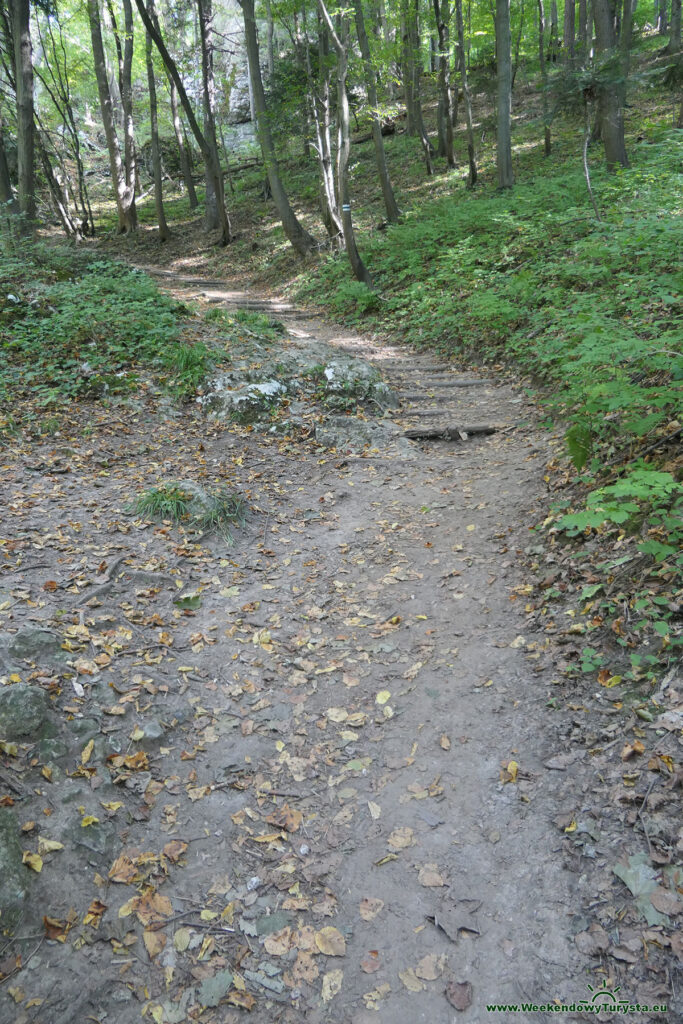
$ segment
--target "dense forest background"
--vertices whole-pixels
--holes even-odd
[[[574,542],[590,566],[578,591],[589,628],[609,627],[630,674],[647,677],[679,642],[681,509],[681,144],[683,137],[683,65],[680,0],[565,0],[564,7],[547,0],[356,0],[348,7],[283,0],[178,3],[152,0],[12,1],[0,14],[0,194],[3,248],[0,317],[3,343],[0,390],[6,433],[20,425],[22,395],[40,402],[30,415],[38,426],[71,400],[123,387],[129,369],[145,361],[173,367],[189,394],[216,357],[202,346],[173,348],[172,313],[139,278],[102,260],[103,253],[153,264],[196,253],[218,274],[283,285],[336,315],[475,362],[514,365],[542,390],[549,414],[564,423],[565,447],[547,480],[560,494],[545,525],[557,543]],[[602,656],[587,642],[583,664],[599,670]],[[67,251],[53,244],[60,232],[79,245]],[[100,260],[89,262],[96,241]]]

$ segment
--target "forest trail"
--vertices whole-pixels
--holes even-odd
[[[253,302],[218,283],[177,279],[173,288],[187,297],[272,310],[284,319],[290,337],[324,342],[375,365],[401,401],[389,415],[400,427],[438,423],[437,402],[449,424],[492,423],[500,429],[489,435],[415,443],[399,437],[355,453],[209,422],[195,407],[166,414],[143,400],[134,413],[107,414],[90,438],[60,454],[52,443],[14,467],[13,501],[34,503],[25,535],[34,551],[17,568],[13,583],[43,600],[14,607],[11,629],[54,628],[59,617],[84,661],[81,701],[65,690],[57,703],[94,745],[43,786],[51,838],[76,837],[59,856],[60,889],[47,857],[32,897],[66,932],[66,942],[41,943],[13,983],[38,1004],[29,1010],[2,989],[0,1019],[45,1024],[168,1022],[200,1020],[273,1022],[342,1024],[549,1019],[553,1013],[488,1012],[486,1004],[578,1002],[596,978],[573,938],[589,924],[581,915],[586,878],[564,854],[561,822],[582,809],[581,751],[561,755],[558,720],[547,706],[556,678],[547,636],[530,632],[523,613],[524,556],[551,449],[522,391],[454,369],[431,356],[371,342],[268,300]],[[218,538],[180,538],[177,529],[126,522],[125,504],[160,477],[226,482],[243,492],[252,511],[229,550]],[[97,926],[80,926],[89,905]],[[93,651],[113,651],[93,665]]]

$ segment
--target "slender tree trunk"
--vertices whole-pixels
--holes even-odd
[[[296,251],[303,256],[310,254],[317,246],[315,239],[303,228],[292,208],[281,180],[266,104],[265,94],[261,75],[258,42],[254,9],[254,0],[239,0],[243,12],[247,53],[255,107],[257,131],[273,200],[277,209],[285,234]]]
[[[353,0],[354,4],[355,21],[359,45],[364,65],[366,84],[372,119],[372,133],[377,165],[387,218],[390,223],[398,223],[400,212],[394,194],[389,175],[384,147],[377,89],[377,75],[372,63],[370,47],[365,25],[363,9],[363,0]]]
[[[511,87],[511,93],[514,88],[519,62],[520,49],[524,26],[525,5],[524,0],[521,0],[520,5],[520,19],[518,32],[516,37],[514,63],[512,68]]]
[[[8,213],[11,215],[18,215],[20,211],[18,203],[13,194],[9,169],[5,150],[2,123],[0,120],[0,206],[4,207],[3,213]]]
[[[330,129],[330,80],[328,36],[319,14],[318,53],[319,79],[317,87],[314,79],[308,47],[305,53],[309,101],[316,138],[316,146],[321,182],[321,204],[323,221],[329,237],[339,248],[343,247],[343,227],[335,190]]]
[[[628,159],[625,146],[624,124],[625,80],[623,73],[623,48],[620,72],[620,81],[607,82],[600,88],[598,101],[599,107],[600,135],[604,144],[606,162],[608,169],[613,170],[617,165],[628,166]],[[615,52],[617,44],[613,15],[610,0],[594,0],[593,4],[597,50],[602,53]],[[630,29],[628,30],[627,48],[630,43]],[[630,10],[630,0],[625,1]],[[622,39],[626,33],[622,33]]]
[[[551,12],[550,23],[549,58],[552,62],[557,62],[559,49],[559,38],[558,15],[557,0],[551,0],[550,7]]]
[[[433,174],[432,155],[432,146],[427,133],[422,110],[421,89],[422,67],[419,21],[419,8],[420,0],[409,0],[408,30],[409,35],[410,70],[412,78],[412,87],[413,109],[416,132],[421,141],[428,175]]]
[[[438,51],[440,127],[440,149],[443,144],[443,151],[440,155],[445,156],[448,166],[455,167],[456,163],[454,151],[452,96],[450,82],[450,0],[433,0],[433,4],[438,34]]]
[[[471,97],[469,87],[467,65],[467,56],[465,48],[462,0],[455,0],[455,6],[458,41],[458,59],[459,63],[466,117],[469,174],[468,179],[468,187],[472,188],[477,181],[477,170],[475,157],[474,136]]]
[[[667,0],[660,0],[657,18],[657,26],[658,34],[662,36],[667,35],[668,25],[668,19]]]
[[[208,231],[219,228],[220,218],[218,206],[219,199],[214,180],[212,167],[215,163],[220,164],[215,122],[215,89],[212,32],[212,21],[213,17],[212,0],[197,0],[202,68],[202,102],[204,134],[211,149],[211,160],[205,163],[205,225]]]
[[[24,220],[23,230],[31,231],[36,214],[35,195],[35,158],[33,94],[33,75],[29,0],[10,0],[10,6],[14,52],[14,74],[17,108],[18,201],[19,208]]]
[[[152,57],[152,40],[150,34],[146,32],[145,48],[149,98],[151,149],[156,209],[160,240],[165,243],[170,237],[170,231],[167,223],[164,209],[161,159],[159,143],[156,85],[155,78],[154,65]],[[148,11],[151,11],[148,3]]]
[[[404,99],[406,110],[406,130],[409,137],[418,134],[417,129],[414,106],[413,87],[413,74],[412,65],[413,61],[409,28],[409,14],[407,0],[403,0],[401,10],[401,74],[404,90]]]
[[[266,23],[267,27],[266,42],[266,49],[267,69],[269,78],[273,77],[275,65],[274,56],[274,22],[270,0],[265,0]]]
[[[124,156],[126,179],[128,187],[133,189],[133,204],[137,170],[133,115],[132,68],[134,45],[134,33],[131,0],[123,0],[125,38],[123,52],[122,90],[121,94],[124,123]]]
[[[670,37],[665,52],[669,54],[676,54],[680,52],[682,47],[681,32],[681,0],[672,0],[671,15]]]
[[[563,59],[569,66],[573,66],[575,58],[575,6],[576,0],[564,0],[563,42]]]
[[[188,123],[204,159],[211,167],[214,188],[219,199],[219,211],[221,226],[220,244],[228,245],[233,239],[229,217],[225,204],[222,171],[217,156],[217,147],[212,148],[203,133],[195,116],[194,111],[177,68],[162,38],[156,17],[153,19],[147,12],[144,0],[136,0],[136,5],[146,29],[149,33],[163,61],[167,71],[175,85]]]
[[[514,182],[511,146],[511,53],[510,18],[510,0],[496,0],[496,44],[497,66],[497,156],[498,182],[500,188],[511,188]]]
[[[102,120],[108,149],[111,174],[115,192],[118,216],[118,228],[120,234],[134,231],[137,226],[134,185],[130,187],[127,183],[116,130],[113,107],[107,72],[102,36],[98,0],[88,0],[88,10],[93,51],[95,71],[99,95]]]
[[[588,52],[588,27],[589,23],[588,16],[588,5],[587,0],[579,0],[578,29],[578,57],[580,65],[584,64],[587,58]]]
[[[178,109],[178,103],[177,90],[173,79],[169,77],[172,120],[179,153],[181,170],[188,194],[190,209],[194,211],[199,205],[193,180],[188,151],[186,147]]]
[[[546,65],[544,48],[545,24],[545,16],[543,0],[538,0],[538,41],[539,59],[542,83],[542,107],[544,130],[544,156],[549,156],[551,152],[551,134],[548,110],[548,73]]]
[[[340,35],[336,31],[323,0],[318,0],[320,10],[337,55],[337,115],[339,123],[339,141],[337,157],[337,171],[338,193],[341,207],[345,246],[351,267],[356,279],[372,288],[372,280],[357,248],[351,210],[350,194],[348,178],[348,166],[350,154],[350,116],[347,89],[349,34],[348,16],[342,13],[339,19]]]

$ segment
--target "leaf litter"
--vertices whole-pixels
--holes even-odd
[[[498,476],[511,489],[527,442],[496,439],[430,467],[428,451],[414,465],[390,453],[386,462],[323,447],[307,436],[257,434],[241,424],[208,423],[198,409],[167,417],[150,392],[126,408],[74,410],[61,438],[2,453],[8,485],[0,614],[9,641],[0,648],[3,688],[33,686],[47,698],[35,735],[0,736],[0,799],[8,811],[20,805],[32,848],[21,851],[29,902],[49,944],[37,953],[41,974],[25,971],[31,950],[18,939],[0,981],[19,974],[22,984],[2,989],[24,1010],[74,998],[63,985],[65,953],[89,981],[75,998],[96,1013],[110,958],[118,969],[119,1023],[211,1021],[230,1009],[264,1021],[305,1019],[309,1007],[388,1004],[400,1020],[404,999],[420,998],[437,1020],[445,999],[460,1012],[497,985],[497,953],[509,940],[494,929],[482,935],[475,915],[490,879],[494,832],[522,856],[544,838],[537,774],[520,766],[544,763],[571,784],[599,769],[645,849],[607,865],[592,826],[573,805],[563,829],[565,872],[578,854],[603,870],[601,923],[578,913],[575,948],[588,961],[606,954],[632,972],[667,949],[683,962],[683,951],[669,927],[680,912],[680,871],[657,818],[676,796],[676,745],[653,745],[646,731],[595,735],[579,730],[570,749],[539,744],[521,683],[528,670],[541,675],[543,650],[519,618],[511,628],[489,582],[492,567],[509,574],[509,502],[495,510]],[[182,526],[136,519],[125,508],[142,491],[169,478],[229,487],[244,496],[250,515],[231,546]],[[477,526],[496,522],[490,552],[482,530],[450,514],[418,515],[428,491],[434,507],[481,488],[480,453],[491,459],[492,481]],[[559,943],[558,926],[526,919],[519,932],[531,957],[540,939]],[[442,980],[455,946],[479,975],[477,983]],[[681,702],[672,679],[660,733],[675,739]],[[514,718],[515,746],[492,741],[488,720]],[[616,884],[634,897],[617,938]],[[528,807],[536,839],[515,846]],[[567,880],[533,899],[549,906]],[[493,645],[475,623],[498,622]],[[611,741],[622,771],[617,775],[603,747]],[[46,470],[26,474],[28,451]],[[430,587],[437,579],[445,598],[436,608]],[[648,779],[663,778],[659,806]],[[480,790],[492,807],[503,789],[496,812],[482,811]],[[425,927],[423,899],[437,901]],[[588,712],[568,710],[569,721]]]

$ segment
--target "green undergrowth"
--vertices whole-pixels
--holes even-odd
[[[538,163],[509,193],[487,186],[469,192],[461,188],[409,211],[400,224],[380,233],[359,234],[359,244],[374,280],[374,290],[351,279],[345,259],[334,256],[296,281],[296,297],[314,302],[335,317],[401,337],[420,349],[427,348],[477,364],[503,361],[520,369],[534,381],[551,417],[565,425],[567,454],[574,467],[568,498],[558,504],[546,523],[580,564],[589,540],[596,540],[595,581],[600,580],[601,594],[585,611],[601,626],[625,620],[612,629],[634,676],[667,658],[680,640],[680,592],[683,563],[683,467],[680,459],[683,413],[683,194],[681,188],[683,131],[649,125],[645,140],[631,147],[632,167],[611,175],[602,169],[602,151],[592,154],[593,183],[601,219],[593,214],[580,165],[578,130],[576,161]],[[614,588],[609,581],[622,576],[603,555],[618,543],[623,549],[617,565],[634,562],[625,585]]]
[[[144,519],[168,521],[175,525],[182,525],[193,531],[201,533],[215,533],[228,543],[232,542],[231,527],[244,525],[248,506],[240,496],[223,487],[206,490],[191,482],[180,481],[160,484],[141,493],[130,509]]]
[[[19,407],[25,401],[35,410],[57,410],[78,399],[101,399],[134,391],[138,387],[141,370],[153,370],[161,385],[181,395],[193,391],[206,374],[211,362],[209,350],[204,344],[189,344],[182,339],[179,324],[183,308],[160,292],[154,282],[145,274],[107,259],[93,259],[91,253],[71,247],[25,243],[0,252],[0,404],[6,424],[20,418]]]

